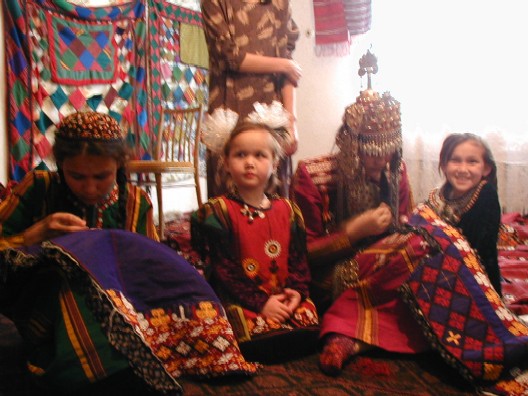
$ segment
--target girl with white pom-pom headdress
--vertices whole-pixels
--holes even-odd
[[[318,332],[318,320],[315,307],[309,298],[308,287],[310,276],[306,259],[306,248],[304,223],[298,207],[287,199],[272,193],[276,180],[275,173],[283,151],[274,127],[278,117],[270,117],[269,108],[257,104],[255,113],[248,117],[254,121],[240,122],[231,133],[224,121],[235,120],[231,113],[223,113],[217,117],[216,122],[205,122],[217,126],[214,132],[209,128],[205,134],[205,140],[211,149],[223,148],[221,156],[226,178],[227,193],[209,200],[192,215],[192,240],[194,248],[201,252],[204,260],[209,264],[206,274],[226,309],[242,351],[250,359],[263,360],[279,358],[289,354],[312,352]],[[291,337],[294,333],[298,341],[299,350],[293,351],[291,347]],[[223,138],[227,137],[227,141],[222,145]]]

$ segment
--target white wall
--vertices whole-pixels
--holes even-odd
[[[299,138],[299,148],[294,157],[294,167],[298,160],[328,153],[333,147],[335,134],[340,125],[345,107],[354,101],[360,90],[360,79],[357,73],[359,57],[365,52],[361,50],[361,43],[353,44],[350,55],[345,57],[315,57],[315,43],[313,8],[312,1],[308,0],[292,0],[293,17],[299,27],[301,34],[293,58],[302,66],[303,76],[297,89],[297,111]]]

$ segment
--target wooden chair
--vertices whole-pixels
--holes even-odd
[[[202,106],[185,109],[162,109],[157,142],[153,155],[153,160],[130,160],[127,169],[129,174],[137,174],[136,184],[141,185],[155,185],[156,189],[158,208],[159,232],[160,241],[165,239],[164,230],[165,226],[164,219],[162,191],[163,187],[172,186],[195,186],[198,205],[202,204],[199,176],[199,156],[200,130],[203,113]],[[187,174],[192,176],[191,181],[170,182],[164,181],[161,174],[170,173]],[[150,177],[154,174],[154,182]]]

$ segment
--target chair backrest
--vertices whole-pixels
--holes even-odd
[[[183,109],[162,109],[156,149],[154,153],[154,159],[166,162],[188,162],[198,165],[198,160],[201,122],[202,118],[202,106]]]

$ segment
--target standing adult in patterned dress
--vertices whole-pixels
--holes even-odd
[[[292,58],[292,53],[299,35],[298,29],[291,16],[291,8],[289,0],[207,0],[202,2],[201,7],[210,61],[209,99],[208,112],[213,113],[215,109],[224,107],[236,112],[242,121],[252,110],[255,102],[270,104],[274,101],[279,101],[290,114],[290,126],[287,130],[289,143],[284,148],[286,156],[280,167],[282,186],[281,193],[287,196],[291,166],[290,156],[296,152],[298,139],[296,127],[295,90],[301,76],[301,68]],[[208,197],[214,197],[227,191],[216,178],[218,157],[208,151],[207,170]]]

